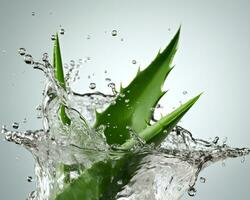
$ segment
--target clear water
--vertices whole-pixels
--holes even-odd
[[[35,170],[37,189],[29,194],[28,200],[52,200],[66,188],[68,183],[72,182],[79,177],[84,170],[90,169],[94,163],[100,162],[109,159],[116,159],[123,156],[125,152],[118,151],[117,147],[107,145],[103,132],[104,127],[100,127],[98,131],[91,128],[95,121],[95,110],[102,111],[110,104],[115,102],[115,98],[118,93],[115,90],[114,83],[109,81],[109,86],[114,94],[108,95],[100,93],[77,94],[72,91],[70,87],[70,83],[77,80],[79,71],[78,68],[80,64],[76,64],[73,60],[69,65],[65,65],[66,71],[67,88],[66,91],[59,85],[54,76],[54,70],[48,61],[48,54],[43,55],[43,63],[39,63],[34,61],[31,55],[27,54],[24,48],[20,48],[19,52],[24,58],[25,62],[31,65],[36,69],[43,71],[47,79],[43,95],[43,99],[41,105],[37,107],[39,113],[38,117],[43,119],[43,127],[39,130],[32,131],[28,130],[23,132],[18,131],[18,123],[13,123],[13,131],[7,129],[3,126],[2,131],[7,141],[21,145],[31,152],[36,162]],[[129,181],[125,183],[121,180],[117,180],[116,184],[123,186],[114,199],[121,200],[163,200],[168,199],[175,200],[180,199],[187,191],[190,196],[194,196],[196,192],[195,188],[195,184],[199,176],[199,172],[210,165],[216,162],[231,158],[248,155],[250,152],[249,148],[233,148],[224,143],[220,145],[217,137],[212,141],[207,141],[193,138],[192,133],[177,125],[163,143],[158,147],[147,145],[138,138],[138,145],[132,150],[134,157],[139,159],[131,159],[129,166],[135,169],[135,172]],[[71,120],[71,124],[67,127],[61,123],[58,111],[62,104],[66,106],[68,114]],[[72,168],[66,173],[62,169],[63,166],[77,166]],[[205,179],[201,177],[200,181],[205,183]],[[94,83],[89,88],[94,89]]]

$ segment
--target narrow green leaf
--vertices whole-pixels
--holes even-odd
[[[66,87],[64,77],[63,67],[61,55],[59,40],[58,34],[56,34],[56,39],[54,44],[53,57],[53,65],[55,69],[55,76],[62,88],[66,89]],[[60,112],[60,116],[61,120],[64,125],[70,125],[71,121],[67,115],[65,110],[65,106],[63,105],[61,105]]]
[[[106,137],[109,144],[123,144],[126,140],[130,138],[130,134],[127,127],[129,127],[136,132],[140,132],[147,127],[147,125],[152,117],[153,109],[161,97],[166,93],[162,91],[162,86],[167,76],[171,70],[171,65],[172,61],[177,49],[178,39],[179,41],[180,28],[172,40],[162,53],[158,53],[157,57],[154,60],[144,71],[139,71],[133,81],[125,88],[121,87],[120,94],[116,99],[116,104],[111,105],[102,113],[97,115],[96,120],[94,127],[96,128],[101,125],[107,126],[104,132]]]
[[[159,145],[167,136],[174,127],[184,115],[195,103],[199,98],[202,95],[200,94],[179,107],[175,110],[169,114],[162,118],[154,124],[148,127],[139,133],[138,132],[139,137],[140,137],[148,143],[149,143],[153,142],[155,145]],[[133,139],[129,139],[127,142],[122,145],[123,148],[128,149],[129,149],[135,145],[137,141]]]

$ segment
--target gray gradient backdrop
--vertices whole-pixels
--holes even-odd
[[[106,84],[104,80],[104,69],[108,70],[108,75],[118,84],[122,80],[125,86],[132,78],[140,65],[143,69],[152,60],[160,48],[164,48],[179,26],[182,25],[181,39],[178,52],[174,62],[176,66],[164,87],[170,91],[163,100],[163,104],[168,108],[178,105],[180,100],[184,101],[200,92],[205,92],[199,101],[185,117],[181,124],[190,130],[197,137],[206,139],[218,136],[222,138],[228,137],[228,143],[233,146],[250,146],[250,135],[247,127],[250,122],[249,113],[249,106],[250,96],[249,92],[250,56],[250,1],[245,0],[212,0],[208,1],[198,0],[177,0],[173,1],[165,0],[89,0],[73,1],[45,0],[0,0],[0,89],[1,93],[0,104],[0,124],[6,124],[9,128],[13,121],[21,122],[25,118],[29,119],[27,123],[20,126],[20,130],[40,128],[42,123],[36,119],[35,107],[40,103],[43,84],[43,75],[25,64],[17,52],[18,48],[25,47],[35,58],[40,59],[43,52],[50,53],[53,46],[49,36],[59,29],[60,24],[66,30],[65,35],[61,37],[61,41],[64,61],[68,62],[72,59],[91,57],[91,61],[83,66],[81,72],[81,80],[73,86],[78,91],[87,91],[89,82],[93,81],[97,83],[97,89],[102,91],[106,90]],[[198,191],[196,197],[192,198],[185,195],[184,199],[209,200],[213,199],[232,200],[238,199],[249,200],[250,161],[247,157],[245,162],[241,164],[241,159],[227,160],[224,168],[220,162],[200,173],[208,179],[205,184],[197,183]],[[0,148],[0,200],[23,200],[31,190],[35,188],[35,183],[28,183],[25,178],[33,174],[33,160],[31,155],[24,149],[15,145],[4,142],[1,135]],[[118,37],[112,37],[111,32],[115,28],[118,32]],[[95,72],[95,76],[88,80],[87,75]],[[181,95],[184,90],[188,90],[188,96]],[[130,62],[134,59],[138,60],[136,66]],[[87,34],[91,35],[91,40],[86,40]],[[31,16],[34,11],[36,16]]]

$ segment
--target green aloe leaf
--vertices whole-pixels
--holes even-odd
[[[202,95],[200,94],[179,107],[175,110],[169,114],[163,117],[158,121],[154,124],[149,126],[138,134],[138,136],[148,143],[149,143],[153,142],[155,145],[159,145],[167,136],[185,114],[195,103],[199,98]],[[132,138],[122,145],[122,147],[126,149],[130,149],[132,147],[136,144],[136,140]]]
[[[152,63],[144,70],[139,72],[132,82],[125,88],[121,87],[119,96],[116,99],[116,103],[109,106],[104,112],[96,114],[96,122],[93,128],[97,128],[101,125],[105,125],[104,133],[109,144],[121,144],[121,148],[128,149],[133,147],[138,141],[132,137],[130,133],[131,129],[141,138],[148,143],[153,143],[159,145],[188,110],[193,106],[200,96],[198,95],[181,106],[152,125],[149,125],[150,119],[152,118],[153,110],[160,99],[165,93],[161,90],[165,80],[172,68],[171,64],[177,49],[180,31],[180,28],[174,37],[162,53],[159,53]],[[113,200],[118,192],[129,182],[138,168],[143,155],[138,156],[132,152],[122,155],[116,159],[109,157],[92,165],[91,168],[82,171],[80,176],[75,180],[67,184],[65,188],[54,200]],[[56,77],[63,88],[65,88],[65,84],[63,76],[63,71],[58,37],[57,35],[54,51],[54,64],[56,71]],[[61,111],[61,115],[64,108],[64,115],[61,116],[63,122],[67,124],[67,116],[65,113],[65,108],[62,104]],[[117,184],[118,180],[122,180],[122,184]],[[134,165],[130,166],[132,162]],[[70,172],[65,171],[66,174]]]
[[[126,140],[130,138],[130,134],[128,128],[129,126],[134,132],[138,133],[145,129],[149,123],[153,113],[153,110],[159,100],[165,93],[162,89],[162,87],[167,76],[172,69],[171,65],[172,61],[177,49],[178,39],[179,41],[180,28],[172,40],[162,53],[158,53],[158,54],[154,60],[146,69],[142,71],[138,71],[137,75],[131,83],[125,88],[121,87],[120,91],[120,95],[116,99],[115,104],[111,104],[104,112],[96,114],[96,122],[94,126],[96,128],[101,125],[105,125],[106,127],[104,133],[106,137],[109,144],[123,144]]]
[[[62,61],[60,47],[58,34],[56,34],[56,37],[54,45],[53,56],[53,65],[55,69],[55,76],[62,88],[64,88],[66,91],[66,86],[64,78],[63,66]],[[64,125],[70,125],[71,121],[67,115],[66,112],[65,108],[66,109],[64,105],[61,105],[60,112],[60,116],[61,120]]]

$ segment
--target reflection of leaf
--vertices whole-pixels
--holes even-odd
[[[62,88],[66,89],[66,87],[64,77],[63,67],[61,55],[60,46],[59,41],[58,34],[56,34],[56,39],[54,44],[53,59],[53,65],[55,69],[55,76],[57,80]],[[60,109],[60,114],[61,120],[66,126],[66,124],[69,125],[71,121],[70,120],[66,113],[64,104],[62,105]]]
[[[98,162],[94,164],[91,168],[86,170],[81,174],[79,178],[75,180],[70,184],[57,196],[55,200],[115,200],[115,197],[118,192],[121,191],[122,187],[127,184],[136,171],[138,166],[139,161],[142,156],[138,154],[127,153],[117,160],[109,158],[107,160]],[[133,166],[130,166],[132,162]]]

